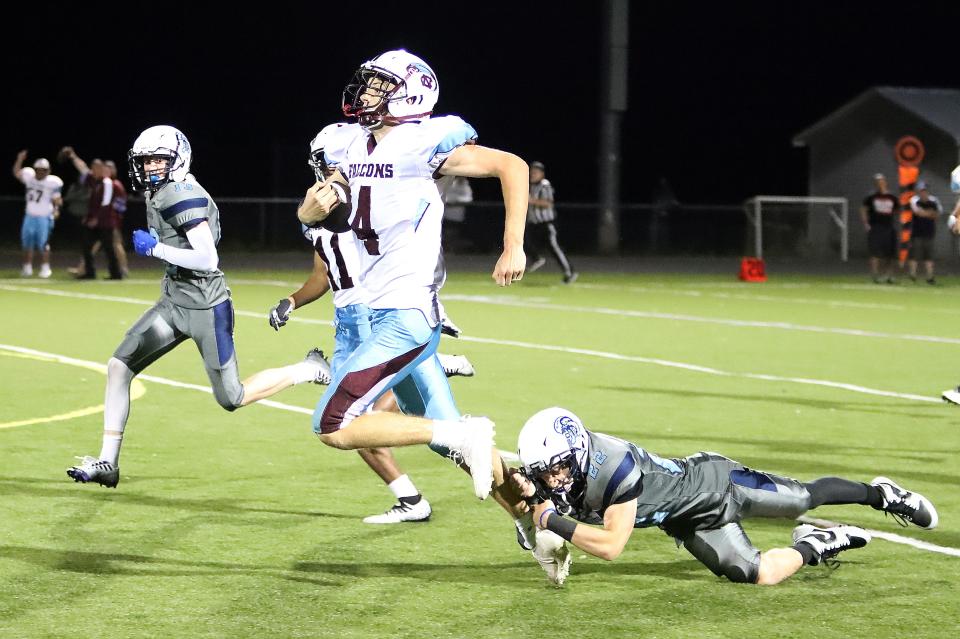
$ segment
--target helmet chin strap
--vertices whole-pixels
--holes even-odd
[[[433,111],[428,111],[423,113],[407,115],[408,116],[394,116],[380,113],[360,114],[356,116],[361,126],[368,131],[372,131],[381,128],[386,125],[391,126],[395,126],[406,122],[418,120],[432,115]]]

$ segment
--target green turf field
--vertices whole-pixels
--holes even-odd
[[[955,637],[960,620],[960,557],[877,539],[864,549],[845,553],[837,571],[809,567],[781,586],[765,589],[720,581],[655,528],[636,532],[621,558],[611,564],[578,553],[564,589],[548,588],[537,564],[515,544],[513,526],[493,503],[475,500],[468,477],[425,449],[401,449],[397,457],[435,507],[430,523],[372,528],[359,519],[390,507],[393,498],[355,454],[326,449],[313,437],[308,415],[260,405],[227,414],[204,392],[150,381],[138,385],[124,444],[119,488],[72,484],[63,471],[79,455],[99,452],[104,375],[81,362],[105,363],[126,329],[157,296],[159,275],[152,269],[127,282],[20,281],[9,270],[0,284],[0,378],[4,383],[0,421],[0,637],[558,637]],[[760,285],[707,276],[584,274],[577,286],[561,287],[558,275],[536,273],[510,289],[497,289],[486,275],[453,273],[444,291],[447,309],[466,334],[459,342],[444,337],[441,350],[470,356],[478,376],[452,380],[459,408],[497,421],[499,448],[514,449],[520,425],[535,410],[558,403],[572,409],[593,429],[624,437],[668,457],[712,449],[750,465],[807,480],[828,474],[866,480],[883,473],[933,499],[941,524],[935,531],[901,528],[880,513],[863,507],[824,507],[814,515],[960,550],[960,409],[932,400],[960,379],[960,287],[872,286],[863,278],[777,278]],[[300,359],[311,346],[332,347],[331,303],[321,299],[276,334],[267,324],[264,312],[306,274],[229,272],[237,312],[236,339],[242,375]],[[148,375],[184,383],[207,385],[197,350],[188,342],[149,368]],[[746,529],[759,547],[789,544],[791,521],[750,521]],[[321,389],[296,387],[273,399],[311,409]],[[80,360],[65,362],[33,351]]]

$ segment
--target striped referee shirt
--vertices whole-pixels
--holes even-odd
[[[534,224],[546,223],[555,221],[556,216],[553,204],[554,196],[554,192],[551,184],[547,179],[543,179],[539,182],[530,184],[529,195],[530,199],[537,199],[548,200],[552,203],[548,206],[541,206],[529,205],[527,213],[527,222]]]

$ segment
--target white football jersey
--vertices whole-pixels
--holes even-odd
[[[328,277],[335,307],[340,308],[355,304],[366,304],[367,300],[360,282],[360,259],[352,231],[338,234],[323,228],[309,228],[302,226],[303,234],[314,247],[316,252],[326,265]]]
[[[28,215],[40,217],[48,217],[52,215],[54,209],[53,198],[61,193],[64,182],[57,176],[49,174],[42,180],[37,180],[35,170],[31,167],[21,168],[20,178],[26,188],[26,211]]]
[[[476,131],[458,116],[442,116],[399,125],[377,144],[370,133],[357,124],[345,125],[334,130],[324,148],[324,158],[329,166],[338,168],[349,181],[352,203],[351,221],[361,264],[360,280],[372,309],[420,309],[433,327],[441,320],[437,293],[446,278],[441,249],[441,229],[443,203],[434,180],[435,173],[448,156],[459,146],[474,142]]]

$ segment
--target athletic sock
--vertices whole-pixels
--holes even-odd
[[[308,362],[300,362],[289,366],[293,380],[294,385],[303,383],[312,382],[316,377],[319,369],[318,365]]]
[[[431,447],[441,447],[449,449],[459,449],[464,439],[464,425],[461,421],[443,420],[432,420],[432,430]]]
[[[415,486],[408,476],[405,474],[399,477],[388,484],[388,487],[398,499],[419,497],[419,493]]]
[[[814,550],[812,546],[804,542],[800,542],[791,547],[802,555],[804,565],[811,565],[811,562],[819,559],[820,555]]]
[[[118,460],[123,437],[122,433],[119,435],[105,434],[104,432],[101,451],[98,459],[109,461],[115,468],[118,464]]]
[[[835,477],[826,477],[804,484],[811,496],[811,509],[823,505],[846,504],[862,504],[877,507],[875,504],[883,502],[876,488],[866,484]]]

